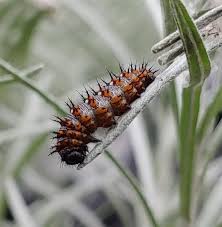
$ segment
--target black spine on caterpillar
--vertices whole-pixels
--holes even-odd
[[[97,80],[97,83],[99,88],[98,92],[92,89],[91,95],[87,89],[86,92],[87,97],[81,95],[84,101],[75,106],[71,100],[67,104],[70,110],[70,114],[64,118],[57,117],[55,121],[59,123],[60,127],[58,131],[54,132],[56,141],[56,145],[54,145],[51,154],[55,153],[59,153],[62,161],[69,165],[81,164],[88,152],[88,143],[94,143],[101,142],[100,140],[92,136],[98,127],[109,128],[117,123],[114,117],[123,115],[126,112],[131,108],[131,103],[141,96],[139,95],[154,81],[156,72],[143,63],[143,64],[139,66],[131,64],[125,71],[120,65],[120,74],[118,75],[108,71],[111,81],[109,82],[103,81],[105,85],[101,85]]]

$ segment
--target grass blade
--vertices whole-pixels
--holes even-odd
[[[161,0],[161,9],[163,14],[164,20],[164,35],[168,35],[176,30],[176,25],[174,19],[171,15],[170,1],[168,0]],[[175,81],[172,81],[169,88],[170,101],[171,103],[173,112],[177,126],[178,128],[179,120],[179,114],[177,97]]]
[[[204,80],[209,74],[211,69],[211,65],[208,54],[205,47],[202,39],[199,33],[195,24],[192,19],[189,15],[188,12],[183,4],[180,0],[170,0],[172,10],[175,20],[176,23],[179,30],[180,34],[184,47],[187,58],[190,74],[191,74],[190,79],[190,86],[193,86],[199,83],[204,81]]]
[[[164,31],[165,35],[168,35],[176,30],[176,25],[174,20],[172,16],[171,15],[170,0],[162,0],[160,1],[161,5],[161,9],[164,17]]]
[[[45,141],[47,139],[48,133],[44,133],[36,137],[33,141],[26,149],[26,150],[16,163],[11,170],[11,175],[15,178],[17,178],[20,174],[22,170],[26,165],[29,161],[34,155],[36,153],[39,151],[39,148]]]
[[[180,148],[179,146],[180,152],[180,204],[181,214],[185,219],[190,220],[190,214],[192,194],[192,188],[193,178],[195,163],[195,139],[196,127],[199,111],[199,105],[200,99],[201,87],[200,85],[194,88],[190,87],[183,90],[181,117],[180,120]]]
[[[9,206],[15,220],[18,225],[18,226],[29,227],[37,227],[37,222],[36,224],[30,213],[30,211],[27,206],[20,192],[17,187],[16,183],[15,182],[12,178],[8,177],[4,182],[4,185],[7,202]]]
[[[29,68],[21,72],[22,75],[23,73],[23,77],[27,77],[26,76],[30,78],[31,78],[40,72],[44,66],[41,64],[37,65],[36,65]],[[3,85],[8,85],[12,83],[16,82],[16,79],[12,78],[12,77],[10,74],[5,76],[10,76],[5,78],[4,78],[0,80],[0,86]]]
[[[186,55],[190,74],[190,87],[183,89],[182,105],[182,109],[180,121],[180,194],[180,207],[182,216],[188,223],[190,220],[191,211],[192,189],[193,178],[195,167],[195,159],[196,129],[199,112],[200,97],[203,81],[209,75],[211,68],[211,64],[208,55],[201,37],[193,21],[185,7],[180,0],[170,0],[171,8],[182,40]]]
[[[220,88],[213,101],[208,107],[205,113],[200,122],[198,129],[197,136],[198,142],[201,142],[209,126],[213,119],[215,119],[215,118],[219,111],[221,111],[222,103],[222,88]]]
[[[2,59],[0,59],[0,67],[8,73],[12,75],[16,80],[25,86],[29,88],[35,92],[39,95],[48,103],[52,106],[60,113],[64,115],[66,114],[66,111],[57,104],[56,100],[48,94],[47,94],[36,86],[28,79],[23,77],[23,74],[18,70]]]
[[[144,207],[146,213],[150,220],[153,227],[159,227],[159,225],[156,220],[153,213],[144,196],[141,190],[138,185],[138,181],[137,183],[134,178],[121,166],[117,160],[113,157],[111,153],[106,150],[105,155],[113,162],[120,172],[127,180],[130,184],[138,196],[141,202]]]

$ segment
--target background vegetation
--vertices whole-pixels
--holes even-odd
[[[206,0],[184,1],[186,8],[176,0],[163,0],[159,2],[155,0],[94,1],[42,0],[9,0],[0,2],[0,57],[5,60],[0,60],[0,209],[0,226],[20,226],[24,227],[41,226],[90,226],[94,227],[117,226],[207,226],[222,227],[221,172],[221,146],[222,126],[220,120],[220,112],[222,108],[221,75],[222,70],[220,62],[221,54],[220,49],[209,58],[198,32],[189,14],[195,17],[222,3],[218,1]],[[80,171],[63,165],[57,156],[48,157],[49,149],[51,145],[50,132],[58,127],[51,120],[54,114],[61,114],[68,96],[75,101],[84,84],[94,84],[96,77],[106,77],[106,68],[117,72],[119,62],[126,65],[132,62],[138,63],[144,60],[155,62],[156,56],[152,55],[150,49],[158,41],[175,30],[177,25],[179,27],[185,51],[188,58],[190,77],[190,83],[185,86],[187,70],[184,72],[133,121],[128,128],[109,148],[107,155],[102,155]],[[220,19],[212,24],[218,32],[220,38]],[[209,37],[215,39],[213,32]],[[156,67],[165,70],[155,63]]]

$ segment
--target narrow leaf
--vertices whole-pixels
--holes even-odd
[[[13,78],[28,88],[35,92],[41,97],[49,104],[53,107],[60,113],[63,115],[65,115],[67,114],[65,110],[56,102],[55,98],[52,97],[48,94],[36,86],[35,86],[33,82],[27,78],[24,78],[24,77],[23,73],[16,68],[15,68],[3,59],[0,59],[0,69],[1,69],[10,74],[14,77]]]
[[[176,25],[174,19],[171,15],[170,0],[162,0],[160,1],[161,5],[161,8],[163,16],[164,22],[164,35],[168,35],[176,30]],[[171,102],[173,113],[176,121],[177,127],[178,129],[179,119],[179,114],[177,96],[175,84],[175,81],[172,81],[169,87],[170,102]]]
[[[190,219],[192,195],[192,188],[193,176],[195,169],[195,158],[196,130],[199,112],[200,98],[201,91],[204,80],[209,74],[211,69],[211,64],[202,39],[193,21],[182,2],[179,0],[170,0],[171,9],[181,37],[186,55],[190,74],[190,87],[183,89],[182,106],[181,115],[179,124],[180,130],[180,203],[180,210],[182,216],[188,223]]]
[[[193,86],[199,83],[204,81],[205,78],[209,75],[211,68],[211,63],[202,39],[199,33],[195,24],[192,19],[189,15],[185,7],[181,1],[179,0],[170,0],[172,10],[175,20],[176,24],[177,24],[184,47],[187,58],[190,74],[190,85]]]
[[[139,184],[129,172],[128,174],[128,171],[122,167],[120,163],[114,158],[110,152],[106,150],[105,154],[115,165],[120,172],[127,180],[134,190],[141,202],[144,207],[146,213],[153,227],[160,227],[160,226],[155,217],[152,210],[147,201],[144,195],[139,186]]]
[[[172,16],[171,15],[171,11],[170,4],[169,0],[161,0],[161,9],[163,14],[164,20],[164,32],[165,34],[163,35],[168,35],[176,30],[176,25],[174,20]]]
[[[215,97],[213,101],[208,107],[203,117],[200,122],[198,129],[197,138],[199,143],[201,141],[206,133],[207,130],[209,125],[216,116],[217,115],[220,110],[221,112],[222,106],[222,88],[220,88],[220,89]]]
[[[12,171],[11,174],[12,176],[17,177],[19,176],[22,170],[26,165],[28,163],[30,163],[30,159],[39,151],[39,148],[45,141],[47,139],[48,133],[44,133],[34,139],[30,145],[26,148],[26,150],[20,159],[16,162],[11,171]]]
[[[196,127],[199,111],[199,106],[201,89],[201,85],[194,88],[190,87],[183,90],[182,105],[182,109],[180,121],[180,148],[179,146],[180,152],[180,202],[181,214],[185,219],[190,220],[190,208],[192,197],[192,190],[193,176],[195,164],[195,141]]]

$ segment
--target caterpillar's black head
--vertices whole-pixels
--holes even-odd
[[[83,163],[84,160],[88,151],[88,147],[83,145],[84,146],[78,147],[65,148],[59,152],[57,153],[59,153],[61,157],[61,161],[66,163],[68,165],[75,165]]]
[[[68,153],[64,153],[66,154],[61,155],[61,160],[65,162],[68,165],[74,165],[83,163],[84,160],[86,155],[77,151],[74,150]]]

